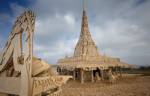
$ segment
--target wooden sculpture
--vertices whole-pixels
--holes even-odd
[[[53,96],[57,96],[59,95],[61,90],[60,86],[68,80],[68,77],[58,76],[50,76],[49,73],[49,66],[43,61],[33,57],[33,40],[35,21],[35,16],[33,12],[31,11],[26,11],[19,17],[17,19],[9,36],[9,38],[5,46],[0,58],[0,96],[27,96]]]

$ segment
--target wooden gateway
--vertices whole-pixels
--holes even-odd
[[[84,81],[90,81],[94,82],[94,79],[97,78],[97,79],[101,77],[102,80],[103,78],[104,80],[105,76],[104,72],[109,69],[118,70],[118,68],[129,67],[130,67],[129,64],[124,64],[126,63],[121,62],[119,58],[114,58],[99,54],[97,47],[94,42],[91,36],[88,26],[88,18],[86,14],[85,8],[83,8],[83,14],[82,18],[81,31],[80,36],[74,51],[74,55],[71,57],[66,57],[63,59],[58,60],[58,72],[63,75],[72,75],[74,78],[74,80],[78,80],[77,79],[81,81],[81,83],[84,83]]]

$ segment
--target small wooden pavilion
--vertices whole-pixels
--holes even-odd
[[[81,31],[80,36],[74,51],[74,55],[71,57],[67,57],[63,59],[58,60],[58,72],[63,75],[72,75],[75,81],[76,80],[80,80],[82,84],[83,83],[86,81],[89,81],[94,82],[95,79],[93,78],[97,77],[97,75],[103,79],[105,78],[104,70],[105,71],[109,69],[115,69],[123,67],[130,67],[129,65],[121,62],[119,58],[114,58],[103,55],[101,55],[98,51],[97,47],[94,42],[91,36],[88,25],[88,18],[86,14],[85,8],[83,8],[83,14],[82,18]]]

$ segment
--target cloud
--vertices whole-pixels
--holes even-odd
[[[149,56],[150,51],[149,50],[150,47],[148,42],[144,40],[143,41],[143,37],[147,37],[144,34],[145,29],[144,31],[140,26],[134,25],[132,25],[132,23],[128,21],[122,20],[115,20],[108,22],[102,27],[96,26],[94,26],[90,27],[92,28],[91,31],[94,32],[93,36],[96,42],[101,53],[112,56],[120,57],[122,60],[128,62],[132,64],[149,64],[149,59],[146,59],[145,56]],[[144,61],[141,59],[144,58]],[[133,58],[135,59],[130,59]]]
[[[35,43],[34,49],[34,53],[39,57],[40,57],[45,60],[50,62],[51,63],[56,63],[57,59],[59,59],[65,56],[66,55],[72,55],[73,51],[75,45],[77,40],[77,36],[76,32],[80,33],[79,32],[79,22],[76,21],[74,16],[70,13],[69,12],[65,14],[61,14],[57,13],[58,14],[48,16],[44,19],[37,19],[36,22],[35,30],[35,34],[34,45]]]

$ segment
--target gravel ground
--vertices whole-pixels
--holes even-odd
[[[118,80],[113,84],[111,84],[105,81],[106,82],[102,82],[90,83],[80,84],[79,82],[71,81],[70,81],[65,85],[63,86],[62,91],[63,89],[62,94],[62,96],[150,96],[150,76],[126,76],[124,77],[123,77]]]

